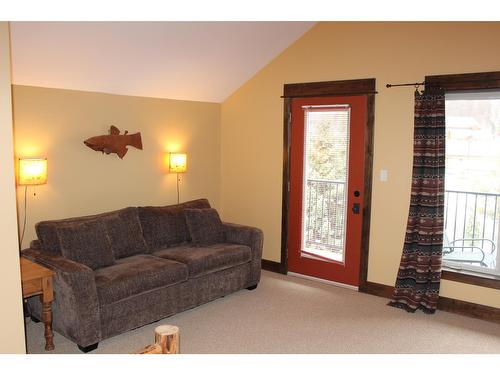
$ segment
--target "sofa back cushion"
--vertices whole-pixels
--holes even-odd
[[[57,235],[59,239],[62,255],[66,258],[85,265],[94,270],[103,267],[113,265],[115,261],[111,247],[111,243],[104,223],[100,220],[95,219],[82,222],[72,222],[61,225],[56,229]]]
[[[190,241],[191,239],[186,223],[184,209],[193,208],[211,208],[207,199],[199,199],[175,205],[156,207],[139,207],[138,212],[145,240],[151,252]]]
[[[221,220],[216,210],[212,208],[207,209],[185,209],[184,211],[188,228],[192,242],[197,245],[211,245],[224,242],[225,238],[224,228]]]
[[[94,215],[70,218],[59,220],[42,221],[36,224],[36,230],[41,247],[44,250],[55,254],[62,255],[57,229],[68,224],[79,223],[96,220],[101,220],[105,223],[110,239],[113,251],[116,258],[147,252],[146,244],[142,235],[142,229],[138,217],[137,208],[133,207],[129,207],[123,209]]]

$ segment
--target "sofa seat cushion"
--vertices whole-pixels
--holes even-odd
[[[157,288],[177,284],[187,280],[188,276],[188,268],[183,264],[178,262],[149,255],[137,255],[117,260],[115,264],[111,266],[99,269],[94,272],[97,292],[100,305],[105,305]]]
[[[161,250],[155,252],[154,255],[162,258],[176,261],[187,265],[189,272],[189,278],[195,278],[213,272],[221,270],[245,263],[251,261],[251,251],[248,246],[228,243],[213,244],[215,245],[205,246],[185,245],[177,247],[173,247]]]

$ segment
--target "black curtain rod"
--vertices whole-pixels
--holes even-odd
[[[427,83],[424,81],[422,82],[411,83],[397,84],[386,84],[386,88],[396,87],[403,86],[414,86],[418,87],[419,86],[424,85]]]

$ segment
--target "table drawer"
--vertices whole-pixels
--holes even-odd
[[[42,288],[41,279],[35,279],[33,280],[25,281],[22,283],[23,295],[25,298],[30,296],[42,293]]]

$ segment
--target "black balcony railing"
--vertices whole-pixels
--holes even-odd
[[[445,192],[445,220],[444,224],[445,236],[444,246],[449,248],[444,250],[443,260],[453,260],[460,251],[464,253],[483,252],[485,256],[482,262],[474,261],[472,255],[470,264],[479,263],[481,266],[489,268],[496,268],[496,262],[498,247],[499,231],[500,194],[447,190]],[[468,264],[467,257],[457,258],[458,259],[466,259],[461,261]]]
[[[341,181],[337,181],[318,179],[307,179],[306,186],[304,193],[304,205],[305,211],[303,219],[304,221],[304,238],[306,248],[311,248],[317,250],[324,250],[334,252],[342,252],[344,247],[345,235],[345,227],[346,183]]]
[[[445,190],[445,245],[444,260],[454,260],[461,259],[461,263],[468,263],[490,268],[496,268],[496,261],[499,242],[500,194]],[[345,239],[346,182],[318,179],[308,179],[304,193],[304,238],[306,247],[339,253],[343,251]],[[476,251],[484,251],[485,257],[480,262],[474,256],[470,257],[471,261],[467,262],[468,256],[457,257],[457,251],[467,254]]]

